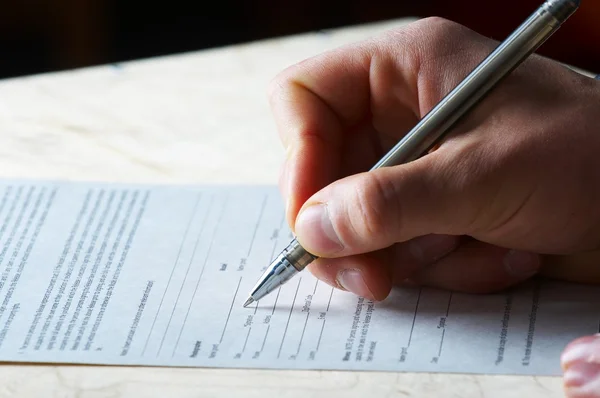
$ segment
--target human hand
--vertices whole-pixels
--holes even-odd
[[[270,102],[287,157],[279,185],[286,202],[286,217],[302,246],[320,258],[308,267],[315,276],[331,285],[377,301],[386,298],[393,284],[407,282],[467,292],[489,292],[515,285],[539,272],[544,259],[550,259],[546,274],[563,279],[600,282],[600,273],[593,271],[600,256],[586,254],[600,248],[600,128],[596,120],[600,104],[600,84],[539,56],[531,56],[458,125],[434,152],[408,164],[367,172],[398,140],[495,47],[496,43],[452,22],[435,18],[422,20],[370,40],[328,52],[288,68],[276,78],[270,88]],[[563,354],[566,390],[569,397],[600,397],[600,337],[585,337],[573,343]],[[577,258],[578,267],[569,266],[571,258]]]
[[[596,122],[600,93],[599,83],[540,56],[530,57],[455,128],[436,151],[408,164],[365,172],[498,44],[454,23],[431,17],[369,40],[326,53],[288,68],[276,78],[270,88],[270,103],[288,156],[279,185],[286,200],[286,216],[300,243],[310,252],[321,257],[309,269],[323,281],[371,299],[384,300],[393,284],[405,281],[468,292],[487,292],[505,288],[533,276],[541,266],[540,254],[569,254],[600,248],[600,157],[600,129]]]

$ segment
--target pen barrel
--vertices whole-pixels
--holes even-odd
[[[486,58],[455,88],[435,107],[370,170],[392,166],[412,161],[427,153],[442,137],[450,128],[454,125],[496,85],[550,37],[560,26],[567,19],[574,13],[578,6],[578,2],[571,0],[548,0],[543,4]]]

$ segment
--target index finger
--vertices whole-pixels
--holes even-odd
[[[285,169],[281,184],[282,195],[287,198],[286,215],[289,223],[293,228],[295,217],[305,201],[315,193],[340,177],[345,140],[344,136],[362,123],[370,126],[374,114],[389,111],[390,97],[401,98],[407,104],[418,102],[405,99],[415,94],[407,80],[415,82],[414,76],[398,76],[402,81],[400,93],[391,89],[390,85],[393,75],[398,79],[397,65],[398,55],[385,50],[386,38],[380,38],[330,51],[302,62],[287,69],[277,76],[270,85],[269,100],[280,137],[286,149],[287,157]],[[407,61],[404,70],[407,75],[411,75],[417,71]],[[411,109],[412,120],[417,109]],[[406,46],[406,53],[410,52],[410,46]],[[402,116],[400,110],[396,109],[396,114]],[[415,57],[405,57],[411,60]]]

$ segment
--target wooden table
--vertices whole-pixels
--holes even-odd
[[[267,104],[266,89],[269,80],[288,65],[342,44],[359,40],[407,22],[404,20],[298,36],[226,48],[82,70],[0,81],[0,176],[14,177],[166,183],[276,183],[283,154]],[[11,365],[0,366],[0,397],[59,397],[63,398],[172,397],[325,397],[331,395],[347,397],[436,397],[503,397],[563,397],[561,378],[555,378],[321,371],[277,371],[71,366]]]

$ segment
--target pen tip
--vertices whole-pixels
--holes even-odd
[[[249,297],[245,302],[243,305],[244,309],[246,307],[255,301],[252,297]]]

